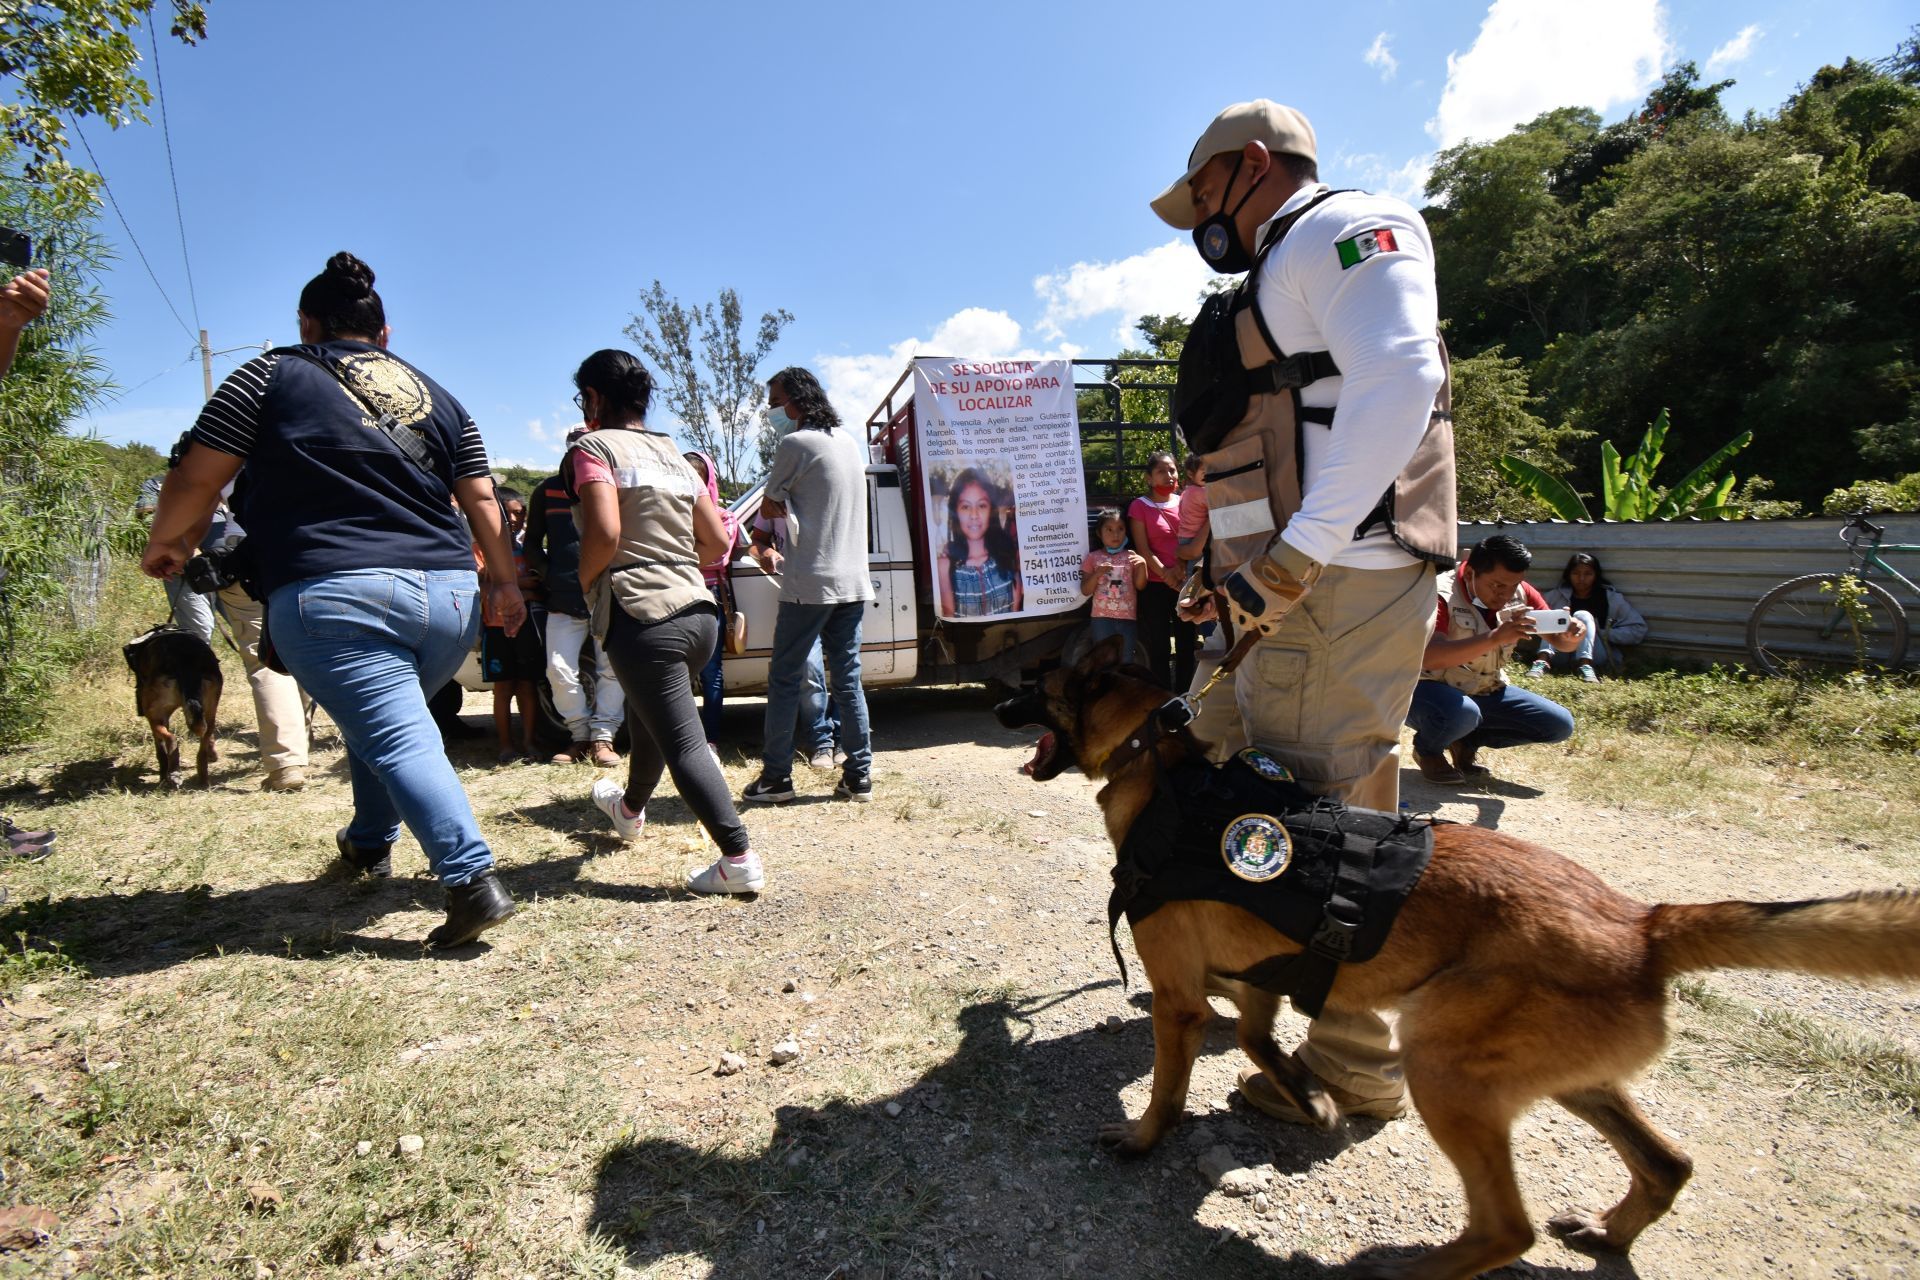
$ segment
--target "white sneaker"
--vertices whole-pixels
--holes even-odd
[[[819,772],[830,772],[837,767],[834,750],[830,745],[815,751],[808,759],[809,767]]]
[[[645,813],[632,817],[625,816],[623,801],[624,789],[620,783],[608,778],[601,778],[592,783],[591,797],[595,805],[609,817],[622,841],[629,842],[637,838],[645,826]]]
[[[764,884],[764,869],[756,853],[749,851],[737,859],[717,858],[711,866],[688,877],[687,887],[692,893],[709,895],[730,894],[751,894],[760,892]]]

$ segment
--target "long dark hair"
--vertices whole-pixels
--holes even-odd
[[[1009,576],[1017,576],[1019,569],[1017,545],[999,521],[996,513],[1003,504],[997,487],[977,468],[967,468],[956,477],[949,489],[949,513],[947,553],[950,561],[956,566],[967,558],[969,550],[966,537],[959,532],[957,509],[960,497],[965,488],[976,485],[982,487],[995,511],[989,515],[984,543],[990,558]]]
[[[318,325],[325,340],[348,334],[376,341],[386,326],[383,303],[373,287],[375,276],[372,269],[352,254],[342,251],[329,258],[324,270],[305,285],[298,301],[298,310]]]
[[[572,377],[578,391],[592,389],[599,395],[606,411],[630,410],[635,417],[644,422],[654,388],[653,378],[639,359],[629,352],[618,349],[602,349],[585,358]]]
[[[801,426],[830,432],[840,426],[840,419],[815,375],[805,368],[796,366],[783,369],[769,378],[768,385],[779,384],[786,392],[791,410]]]
[[[1576,552],[1569,559],[1561,575],[1560,584],[1572,592],[1571,572],[1576,566],[1585,565],[1592,569],[1595,575],[1594,592],[1602,592],[1611,585],[1596,557],[1587,552]]]

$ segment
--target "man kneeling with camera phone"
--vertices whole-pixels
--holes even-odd
[[[1415,731],[1413,746],[1416,763],[1426,780],[1449,785],[1490,776],[1490,770],[1475,761],[1480,750],[1565,741],[1573,733],[1572,714],[1559,704],[1511,683],[1506,670],[1516,644],[1532,635],[1559,652],[1574,652],[1585,635],[1582,623],[1565,609],[1549,609],[1541,594],[1524,580],[1533,555],[1511,535],[1495,534],[1481,541],[1454,570],[1438,579],[1439,598],[1434,633],[1427,646],[1406,721]]]

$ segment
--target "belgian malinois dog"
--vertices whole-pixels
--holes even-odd
[[[1450,1243],[1409,1259],[1362,1264],[1357,1275],[1442,1280],[1470,1277],[1518,1258],[1535,1240],[1513,1172],[1509,1128],[1533,1102],[1549,1097],[1599,1130],[1627,1165],[1631,1184],[1623,1200],[1604,1212],[1568,1211],[1547,1225],[1575,1247],[1624,1250],[1671,1206],[1693,1169],[1689,1157],[1651,1126],[1624,1086],[1663,1050],[1667,980],[1681,973],[1723,967],[1782,969],[1845,978],[1920,978],[1920,892],[1889,891],[1802,902],[1651,905],[1627,898],[1566,857],[1497,831],[1447,823],[1436,828],[1433,856],[1380,950],[1369,962],[1342,966],[1326,1002],[1330,1008],[1397,1010],[1410,1094],[1435,1142],[1460,1172],[1468,1199],[1466,1229]],[[1148,751],[1123,750],[1168,697],[1143,668],[1120,665],[1117,639],[995,709],[1004,726],[1045,728],[1030,773],[1041,783],[1075,765],[1106,784],[1096,796],[1116,851],[1154,793],[1156,773],[1205,752],[1186,728],[1162,734]],[[1124,1154],[1145,1154],[1179,1120],[1206,1023],[1208,975],[1233,975],[1301,948],[1246,910],[1216,901],[1172,901],[1134,926],[1133,938],[1151,984],[1155,1050],[1150,1100],[1140,1120],[1104,1126],[1099,1138]],[[1235,981],[1239,1047],[1301,1108],[1331,1128],[1339,1111],[1311,1073],[1279,1049],[1271,1034],[1279,997]]]
[[[217,709],[223,685],[223,675],[213,649],[196,635],[165,624],[138,636],[123,647],[123,655],[136,678],[136,705],[139,713],[149,724],[154,738],[162,782],[175,789],[181,785],[179,741],[169,727],[173,712],[182,711],[188,729],[198,737],[197,780],[202,787],[210,786],[209,767],[218,758],[215,743]]]

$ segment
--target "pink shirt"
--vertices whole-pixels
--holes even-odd
[[[1088,553],[1083,559],[1081,569],[1082,577],[1098,568],[1103,571],[1096,583],[1092,594],[1092,617],[1131,620],[1137,617],[1137,594],[1129,561],[1130,551],[1108,552],[1103,548]]]
[[[1207,531],[1210,508],[1205,484],[1189,484],[1179,494],[1180,505],[1177,532],[1178,541],[1183,544],[1200,537]]]
[[[1163,565],[1177,565],[1178,530],[1181,506],[1181,495],[1175,492],[1163,505],[1145,496],[1135,499],[1128,509],[1128,518],[1141,520],[1145,529],[1148,546]]]

